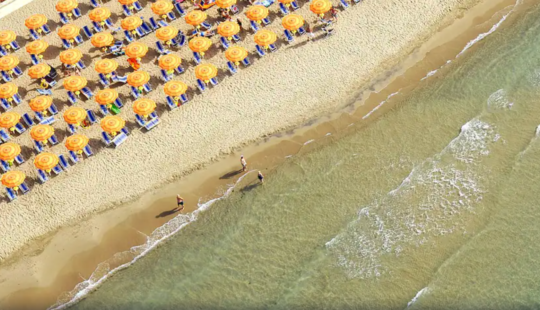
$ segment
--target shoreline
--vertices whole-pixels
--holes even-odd
[[[432,55],[422,60],[430,65],[440,62],[439,65],[444,65],[443,61],[444,55],[457,54],[467,41],[463,38],[459,38],[459,43],[450,42],[449,33],[468,37],[462,33],[456,34],[456,29],[464,30],[468,28],[467,24],[481,24],[486,21],[474,14],[476,9],[476,14],[488,15],[492,10],[496,11],[514,1],[501,0],[496,3],[483,4],[476,7],[458,23],[444,29],[425,43],[410,56],[407,64],[401,64],[392,70],[392,75],[374,83],[373,88],[378,84],[384,91],[376,93],[374,89],[368,99],[360,100],[348,108],[356,110],[351,114],[341,111],[329,121],[327,116],[320,119],[315,123],[304,126],[281,138],[277,137],[267,138],[265,142],[260,142],[243,150],[243,154],[247,154],[250,165],[261,166],[271,170],[291,152],[295,154],[311,147],[303,145],[305,142],[326,137],[326,132],[339,132],[338,136],[346,133],[349,122],[358,122],[383,100],[398,89],[406,89],[401,93],[406,93],[407,86],[413,88],[420,82],[410,82],[416,78],[420,79],[430,71],[424,64],[414,65],[412,69],[406,66],[418,62],[413,59],[424,58],[422,54]],[[216,178],[216,172],[221,175],[234,169],[238,164],[237,154],[231,155],[209,166],[203,170],[199,170],[177,182],[169,184],[163,189],[145,194],[142,199],[116,209],[110,210],[96,216],[103,218],[90,225],[98,223],[102,225],[99,236],[95,236],[91,243],[100,244],[94,248],[86,246],[78,249],[87,256],[94,256],[93,259],[81,259],[81,255],[69,256],[69,261],[65,264],[58,264],[64,266],[63,270],[58,269],[56,277],[44,277],[55,284],[59,282],[73,283],[74,275],[64,276],[82,265],[90,265],[95,262],[102,262],[99,257],[110,257],[119,251],[109,250],[112,244],[121,243],[126,250],[135,245],[142,243],[144,237],[141,233],[148,234],[156,228],[156,222],[149,226],[146,219],[155,214],[157,210],[167,210],[175,204],[170,202],[175,193],[175,186],[182,184],[182,188],[187,189],[190,194],[186,199],[191,202],[198,197],[213,197],[216,188],[223,188],[229,181]],[[87,223],[80,227],[70,227],[64,229],[65,236],[59,236],[61,232],[49,240],[49,249],[54,239],[73,239],[71,229],[82,231]],[[20,298],[43,295],[29,289],[14,293],[14,301]],[[109,222],[111,218],[117,219],[114,214],[118,216],[126,210],[130,216],[121,215],[126,218],[120,225]],[[394,107],[394,104],[390,103],[377,110],[371,119],[375,120],[377,116]],[[440,44],[444,41],[448,44],[452,44],[454,49],[443,48]],[[193,203],[188,203],[186,207],[187,211],[195,210]],[[359,126],[366,126],[371,120],[360,122]],[[75,273],[76,283],[80,281],[79,273]],[[101,255],[88,255],[99,251],[101,246]],[[81,276],[86,277],[87,267]],[[153,197],[156,191],[160,198]],[[473,19],[481,19],[474,23]],[[483,31],[468,31],[475,33]],[[334,135],[329,139],[335,139]],[[0,283],[0,287],[5,286]],[[66,261],[65,257],[61,260]]]

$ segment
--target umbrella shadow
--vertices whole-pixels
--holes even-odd
[[[79,8],[83,16],[87,15],[87,13],[93,9],[95,9],[90,4],[84,3],[79,3]]]
[[[241,169],[238,170],[229,172],[225,174],[218,178],[222,180],[225,179],[229,179],[234,177],[243,172],[243,170]]]
[[[173,209],[165,211],[155,216],[155,218],[161,218],[169,216],[174,214],[180,211],[180,209],[178,207]]]
[[[94,155],[100,153],[105,147],[104,143],[99,139],[89,139],[89,144],[94,154]]]
[[[62,49],[57,46],[53,45],[49,45],[49,46],[42,56],[44,56],[43,59],[48,60],[52,60],[57,58],[62,50]]]

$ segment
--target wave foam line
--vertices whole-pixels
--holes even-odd
[[[398,92],[400,91],[393,93],[388,96],[385,100],[380,103],[368,113],[364,116],[363,115],[362,119],[366,119],[367,118],[381,107],[391,98],[400,93]]]
[[[98,271],[100,266],[105,263],[100,264],[89,278],[89,279],[77,284],[74,290],[75,294],[70,300],[64,303],[54,305],[48,308],[48,310],[54,310],[65,309],[77,303],[86,297],[90,293],[96,289],[102,284],[111,276],[120,271],[127,268],[132,265],[141,258],[145,256],[157,246],[165,241],[189,224],[197,220],[197,217],[199,213],[206,210],[216,202],[226,198],[232,193],[237,184],[238,184],[250,173],[254,171],[254,170],[248,172],[239,178],[236,183],[229,187],[222,196],[212,199],[202,204],[199,204],[199,208],[189,215],[179,215],[169,221],[152,232],[148,238],[146,243],[142,245],[134,247],[131,250],[143,248],[144,250],[130,261],[119,266],[111,270],[101,277],[96,281],[92,280],[94,273]],[[188,221],[183,222],[169,233],[162,236],[154,240],[152,237],[156,234],[161,232],[162,228],[173,223],[176,219],[183,219],[187,218]]]
[[[428,288],[429,287],[424,287],[424,288],[417,292],[417,293],[414,298],[410,301],[408,303],[406,308],[408,308],[416,302],[420,296],[427,292]]]

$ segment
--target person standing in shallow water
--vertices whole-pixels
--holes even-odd
[[[247,163],[243,155],[241,155],[241,159],[240,159],[242,167],[242,171],[246,171],[247,169]]]
[[[175,209],[180,209],[177,211],[182,211],[184,208],[184,199],[179,195],[177,195],[177,208]]]
[[[261,184],[262,183],[264,182],[264,176],[259,170],[258,172],[258,178]]]

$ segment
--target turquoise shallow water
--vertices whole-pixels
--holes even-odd
[[[264,186],[255,185],[256,174],[249,173],[229,196],[214,203],[160,247],[109,279],[74,308],[85,309],[310,309],[407,308],[483,309],[539,308],[540,272],[536,269],[540,248],[535,242],[540,236],[539,173],[540,138],[536,138],[540,117],[540,4],[525,12],[504,21],[505,25],[425,81],[406,98],[398,98],[399,105],[375,122],[340,139],[326,141],[291,159],[267,176]],[[172,220],[177,226],[195,217],[182,216]]]

